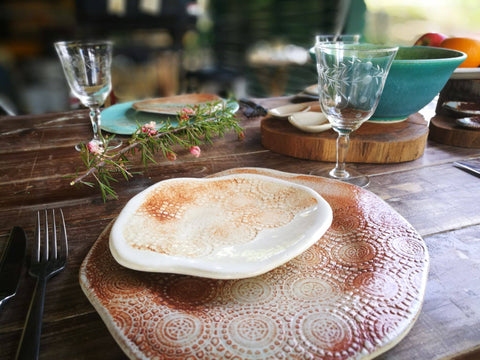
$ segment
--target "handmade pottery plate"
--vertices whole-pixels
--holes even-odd
[[[307,104],[289,104],[287,105],[286,105],[275,108],[269,110],[268,113],[269,114],[275,117],[284,118],[285,118],[295,113],[302,112],[304,112],[310,110],[311,106]]]
[[[459,101],[448,101],[444,103],[443,104],[443,108],[444,107],[459,114],[469,116],[480,116],[480,103],[473,102]]]
[[[315,133],[322,132],[330,129],[331,125],[325,115],[321,112],[315,112],[310,112],[296,113],[288,117],[288,121],[294,126],[299,129],[306,132]]]
[[[110,248],[113,256],[122,266],[141,271],[185,274],[220,279],[244,278],[262,274],[279,266],[306,250],[326,232],[332,221],[332,213],[329,205],[321,196],[310,188],[262,175],[240,174],[211,179],[178,178],[160,182],[148,188],[130,200],[119,215],[113,226],[110,237]]]
[[[142,126],[152,121],[156,122],[156,128],[160,129],[163,123],[169,118],[173,126],[177,126],[176,116],[157,113],[151,113],[143,111],[138,111],[133,108],[133,104],[138,101],[132,101],[130,102],[122,103],[111,106],[103,110],[101,114],[101,126],[102,130],[112,133],[122,135],[131,135],[137,130],[139,125]],[[230,101],[226,103],[229,110],[235,113],[239,108],[238,102]]]
[[[330,205],[333,211],[333,221],[328,231],[303,253],[285,264],[259,276],[245,279],[223,280],[173,274],[140,272],[123,267],[114,260],[109,249],[110,224],[106,227],[90,250],[81,266],[79,279],[82,289],[121,348],[130,359],[163,358],[187,359],[201,357],[205,354],[214,359],[236,358],[241,359],[315,359],[362,360],[373,359],[399,343],[407,334],[419,316],[424,297],[428,275],[429,257],[425,242],[414,228],[382,199],[365,189],[330,179],[258,168],[242,168],[229,170],[212,176],[223,176],[243,173],[269,176],[306,186],[319,193]]]
[[[223,99],[217,95],[211,94],[186,94],[174,96],[152,99],[134,102],[131,106],[136,110],[147,112],[168,115],[175,115],[184,109],[197,105],[205,105],[209,103],[221,102]],[[222,107],[222,104],[218,105]]]
[[[460,118],[456,119],[456,123],[461,126],[465,128],[471,129],[480,130],[480,116],[475,116],[477,117],[470,117]]]

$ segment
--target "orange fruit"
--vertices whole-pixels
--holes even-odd
[[[480,41],[471,38],[457,37],[454,37],[443,40],[439,47],[456,50],[464,52],[467,56],[466,60],[461,64],[460,63],[459,67],[467,67],[471,68],[480,66]]]

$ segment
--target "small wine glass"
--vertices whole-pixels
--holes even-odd
[[[330,177],[360,186],[368,186],[369,180],[367,176],[352,176],[345,168],[345,162],[349,146],[349,135],[359,127],[372,116],[378,104],[390,67],[399,47],[387,47],[379,45],[366,44],[322,43],[315,44],[317,64],[319,91],[319,100],[322,111],[338,134],[336,145],[336,167],[328,173]]]
[[[98,149],[105,151],[108,145],[108,149],[113,149],[119,147],[121,143],[120,139],[105,139],[102,134],[101,129],[101,113],[100,108],[104,103],[112,89],[111,74],[112,51],[113,45],[111,41],[61,41],[54,44],[62,65],[65,76],[72,92],[80,101],[84,105],[90,109],[90,118],[93,130],[93,139],[89,142]],[[75,148],[80,151],[86,144],[76,144]]]

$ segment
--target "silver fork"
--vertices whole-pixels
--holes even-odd
[[[59,230],[57,227],[55,208],[50,211],[51,224],[49,227],[49,212],[44,209],[42,217],[40,211],[37,212],[36,221],[34,245],[32,251],[32,257],[29,270],[29,274],[37,279],[36,283],[19,346],[17,352],[16,359],[38,359],[45,295],[46,285],[48,280],[65,268],[68,254],[68,247],[66,230],[63,212],[59,208]],[[45,218],[44,219],[43,231],[41,225],[41,217]]]

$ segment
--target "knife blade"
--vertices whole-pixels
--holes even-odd
[[[454,162],[454,166],[463,170],[465,170],[473,174],[473,175],[480,176],[480,159],[473,159],[475,160],[464,161],[460,161]]]
[[[4,252],[0,261],[0,308],[5,302],[16,294],[22,269],[24,262],[26,250],[26,234],[22,228],[15,226],[11,230],[5,251]]]

